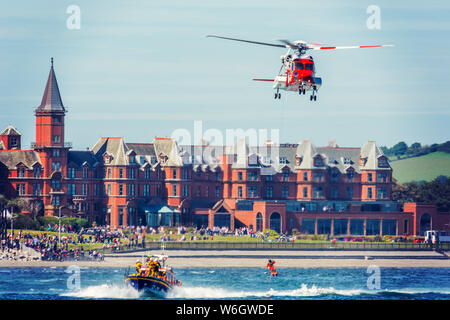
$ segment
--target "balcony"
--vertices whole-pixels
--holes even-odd
[[[72,148],[72,142],[64,142],[64,144],[58,143],[60,144],[57,144],[45,145],[41,143],[32,142],[30,143],[31,149],[54,148],[62,148],[60,147],[68,148]]]

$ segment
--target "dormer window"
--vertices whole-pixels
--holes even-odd
[[[135,156],[134,155],[130,155],[129,158],[129,163],[135,163]]]
[[[343,163],[346,164],[352,164],[352,162],[351,158],[344,157],[346,158],[343,159]]]
[[[367,158],[360,157],[360,166],[365,166],[366,160]]]
[[[300,166],[302,162],[302,157],[298,156],[296,156],[295,161],[296,166]]]
[[[388,162],[386,157],[383,156],[379,158],[378,161],[378,167],[380,167],[384,168],[389,166]]]
[[[314,166],[318,167],[323,166],[323,161],[322,157],[318,156],[314,158]]]
[[[279,162],[281,164],[287,164],[288,162],[286,157],[280,157]]]

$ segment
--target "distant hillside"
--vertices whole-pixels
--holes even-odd
[[[394,161],[390,162],[391,166],[393,169],[393,177],[401,184],[412,181],[430,181],[441,175],[450,176],[450,153],[440,152],[434,152],[423,156],[416,157]]]

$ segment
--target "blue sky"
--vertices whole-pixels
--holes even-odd
[[[23,135],[23,146],[27,147],[35,138],[33,110],[40,104],[52,57],[64,104],[68,110],[66,117],[66,140],[73,142],[75,150],[90,147],[102,136],[122,136],[129,142],[151,142],[155,136],[170,136],[175,129],[183,128],[193,130],[194,120],[202,120],[204,129],[279,129],[282,142],[295,143],[308,138],[319,147],[334,139],[340,146],[360,146],[368,140],[375,140],[380,145],[391,145],[402,140],[409,144],[418,141],[425,144],[449,140],[450,106],[450,57],[450,3],[445,1],[282,1],[170,1],[86,1],[11,1],[0,0],[0,129],[12,123]],[[395,44],[395,48],[385,48],[314,52],[317,75],[323,77],[323,87],[319,90],[317,103],[310,103],[308,96],[282,92],[282,100],[274,100],[271,84],[251,81],[254,77],[271,78],[278,72],[283,49],[239,43],[205,37],[207,33],[266,42],[279,38],[338,45]],[[81,8],[81,30],[70,30],[66,27],[67,7],[74,4]],[[381,30],[368,30],[366,7],[377,4],[381,10]]]

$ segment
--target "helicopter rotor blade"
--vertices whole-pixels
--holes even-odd
[[[269,43],[253,41],[240,39],[224,37],[220,36],[212,35],[208,35],[205,37],[212,37],[229,40],[244,42],[249,43],[263,45],[277,47],[285,48],[286,46],[284,45]]]
[[[330,50],[349,49],[366,48],[385,47],[394,47],[394,45],[388,44],[386,45],[373,45],[353,46],[311,46],[313,47],[309,46],[306,48],[313,50]]]

